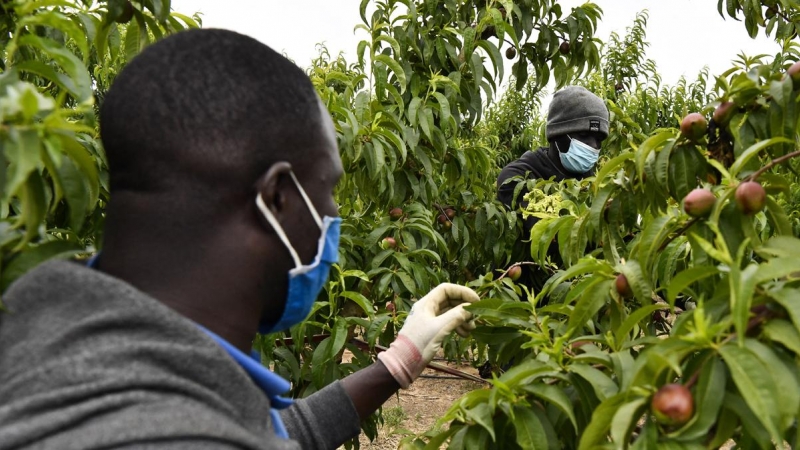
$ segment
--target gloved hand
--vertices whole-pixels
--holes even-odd
[[[447,283],[443,283],[436,287],[427,295],[415,303],[397,337],[387,350],[377,355],[402,388],[407,388],[421,373],[441,347],[442,342],[454,329],[460,336],[466,336],[475,327],[471,314],[462,307],[466,304],[480,300],[478,296],[473,290],[463,286]]]

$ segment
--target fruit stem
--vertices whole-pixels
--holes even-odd
[[[434,203],[434,205],[441,213],[447,220],[452,226],[453,224],[452,220],[448,217],[444,207],[441,206],[441,205]]]
[[[507,276],[508,272],[513,268],[518,266],[527,265],[537,265],[537,263],[533,262],[517,262],[508,267],[501,275],[497,280],[499,281],[500,280]]]
[[[686,389],[691,389],[697,382],[699,378],[700,373],[700,369],[694,372],[694,373],[687,381],[685,385]]]
[[[786,161],[792,158],[800,155],[800,150],[798,150],[780,157],[773,160],[769,163],[760,169],[744,179],[743,181],[754,181],[762,174],[773,167]]]

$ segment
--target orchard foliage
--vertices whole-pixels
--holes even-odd
[[[788,40],[797,38],[800,22],[800,4],[795,0],[764,0],[760,1],[740,0],[718,0],[718,10],[723,19],[726,15],[737,20],[744,19],[744,25],[750,37],[756,37],[762,28],[767,36],[774,34],[776,39]]]
[[[199,25],[195,19],[170,11],[169,0],[127,1],[113,0],[106,2],[58,0],[49,2],[19,0],[0,4],[0,126],[0,286],[0,293],[16,278],[45,259],[92,252],[98,247],[103,220],[103,208],[108,199],[107,168],[98,135],[95,117],[96,100],[100,100],[121,67],[151,41],[164,35]]]
[[[744,58],[706,89],[652,89],[648,82],[618,87],[616,78],[607,79],[605,91],[591,78],[587,84],[608,95],[612,118],[609,158],[598,167],[596,176],[582,181],[531,181],[525,215],[539,218],[530,235],[532,263],[554,270],[543,291],[521,296],[523,301],[513,302],[499,298],[497,284],[473,284],[491,297],[469,307],[485,324],[473,334],[477,342],[494,347],[490,355],[498,367],[513,361],[513,367],[492,380],[493,389],[471,392],[458,401],[439,422],[450,426],[406,439],[407,448],[435,448],[447,441],[449,448],[717,448],[732,440],[740,448],[773,448],[778,445],[798,446],[800,319],[800,275],[797,170],[800,86],[785,71],[797,57],[795,43],[786,43],[786,51],[773,60]],[[708,214],[687,215],[683,201],[697,187],[715,196]],[[697,111],[709,121],[700,136],[677,129],[682,116]],[[564,265],[554,268],[548,252],[553,242]],[[731,101],[733,113],[713,115],[717,106]],[[660,92],[681,98],[682,102],[662,101]],[[656,108],[656,116],[641,113],[644,106]],[[681,103],[684,111],[671,109]]]

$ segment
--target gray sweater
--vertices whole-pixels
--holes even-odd
[[[0,449],[97,449],[122,448],[189,449],[332,449],[359,433],[359,420],[353,404],[338,382],[280,412],[292,441],[276,437],[269,419],[269,400],[235,361],[222,348],[192,322],[123,281],[73,262],[51,262],[41,265],[14,283],[2,299],[10,311],[0,314]]]

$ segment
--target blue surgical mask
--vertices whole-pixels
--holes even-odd
[[[257,206],[275,231],[292,256],[296,267],[288,272],[289,281],[287,296],[284,309],[281,316],[275,324],[260,324],[259,331],[264,334],[284,330],[303,321],[309,314],[317,297],[327,281],[331,265],[338,261],[338,253],[341,218],[325,216],[322,220],[307,195],[293,173],[290,173],[292,178],[310,211],[313,218],[321,230],[317,253],[313,261],[307,265],[303,265],[296,251],[289,241],[282,227],[269,209],[265,205],[260,195],[256,199]]]
[[[576,139],[570,138],[571,142],[568,151],[565,153],[559,152],[561,162],[565,169],[571,172],[580,174],[585,173],[592,169],[598,161],[599,155],[599,149],[596,149]]]

